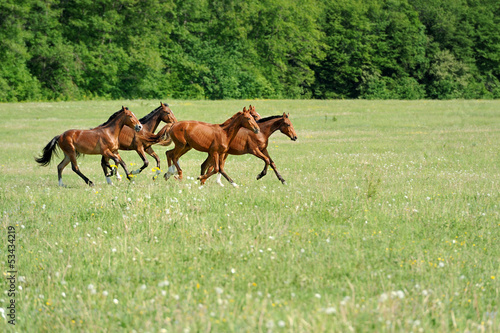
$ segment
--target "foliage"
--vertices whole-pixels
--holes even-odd
[[[275,98],[400,98],[405,99],[500,98],[498,84],[500,77],[500,3],[495,0],[302,0],[298,1],[284,0],[189,0],[141,1],[131,0],[19,1],[5,0],[0,5],[0,89],[0,101],[63,100],[172,97],[202,99]]]

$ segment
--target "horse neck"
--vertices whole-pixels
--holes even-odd
[[[142,123],[143,127],[144,130],[148,132],[154,133],[159,125],[160,121],[161,122],[160,114],[159,110],[158,112],[155,112],[151,118],[144,123]]]
[[[266,139],[270,137],[274,132],[278,130],[280,126],[283,119],[283,118],[280,117],[263,122],[259,123],[258,124],[260,128],[260,132],[266,137]]]
[[[121,131],[125,124],[125,117],[121,116],[119,116],[108,124],[104,126],[101,127],[113,133],[113,136],[117,138],[119,137]]]
[[[231,142],[234,138],[238,132],[241,127],[243,127],[240,117],[234,117],[236,118],[232,119],[229,123],[220,125],[223,131],[225,132],[228,139],[228,142]]]

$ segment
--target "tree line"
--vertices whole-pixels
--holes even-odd
[[[500,98],[500,0],[181,0],[2,0],[0,6],[0,101],[70,100],[139,98],[215,99],[270,98],[328,98],[405,99]]]

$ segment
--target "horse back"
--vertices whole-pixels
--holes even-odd
[[[215,141],[220,141],[221,130],[219,125],[212,124],[196,121],[180,121],[173,125],[170,131],[170,135],[175,144],[188,145],[197,150],[202,151],[208,151]]]
[[[114,150],[119,148],[114,146],[112,140],[106,135],[95,129],[89,130],[77,130],[75,129],[66,131],[62,134],[59,140],[59,144],[62,150],[65,151],[75,150],[80,153],[85,154],[101,154],[104,149]]]

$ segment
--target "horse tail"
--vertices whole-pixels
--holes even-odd
[[[147,146],[145,147],[149,147],[154,144],[159,144],[165,146],[169,144],[171,142],[168,130],[171,128],[172,124],[167,124],[156,134],[151,133],[147,132],[138,134],[140,140]]]
[[[42,166],[46,166],[50,164],[53,152],[55,151],[56,155],[57,155],[57,151],[54,150],[58,147],[57,146],[57,144],[59,137],[60,139],[60,135],[58,135],[53,138],[44,148],[41,156],[37,158],[34,160]]]
[[[172,140],[170,136],[170,130],[173,124],[168,124],[161,128],[160,131],[156,134],[158,137],[158,142],[156,142],[162,146],[169,146],[172,141]]]

